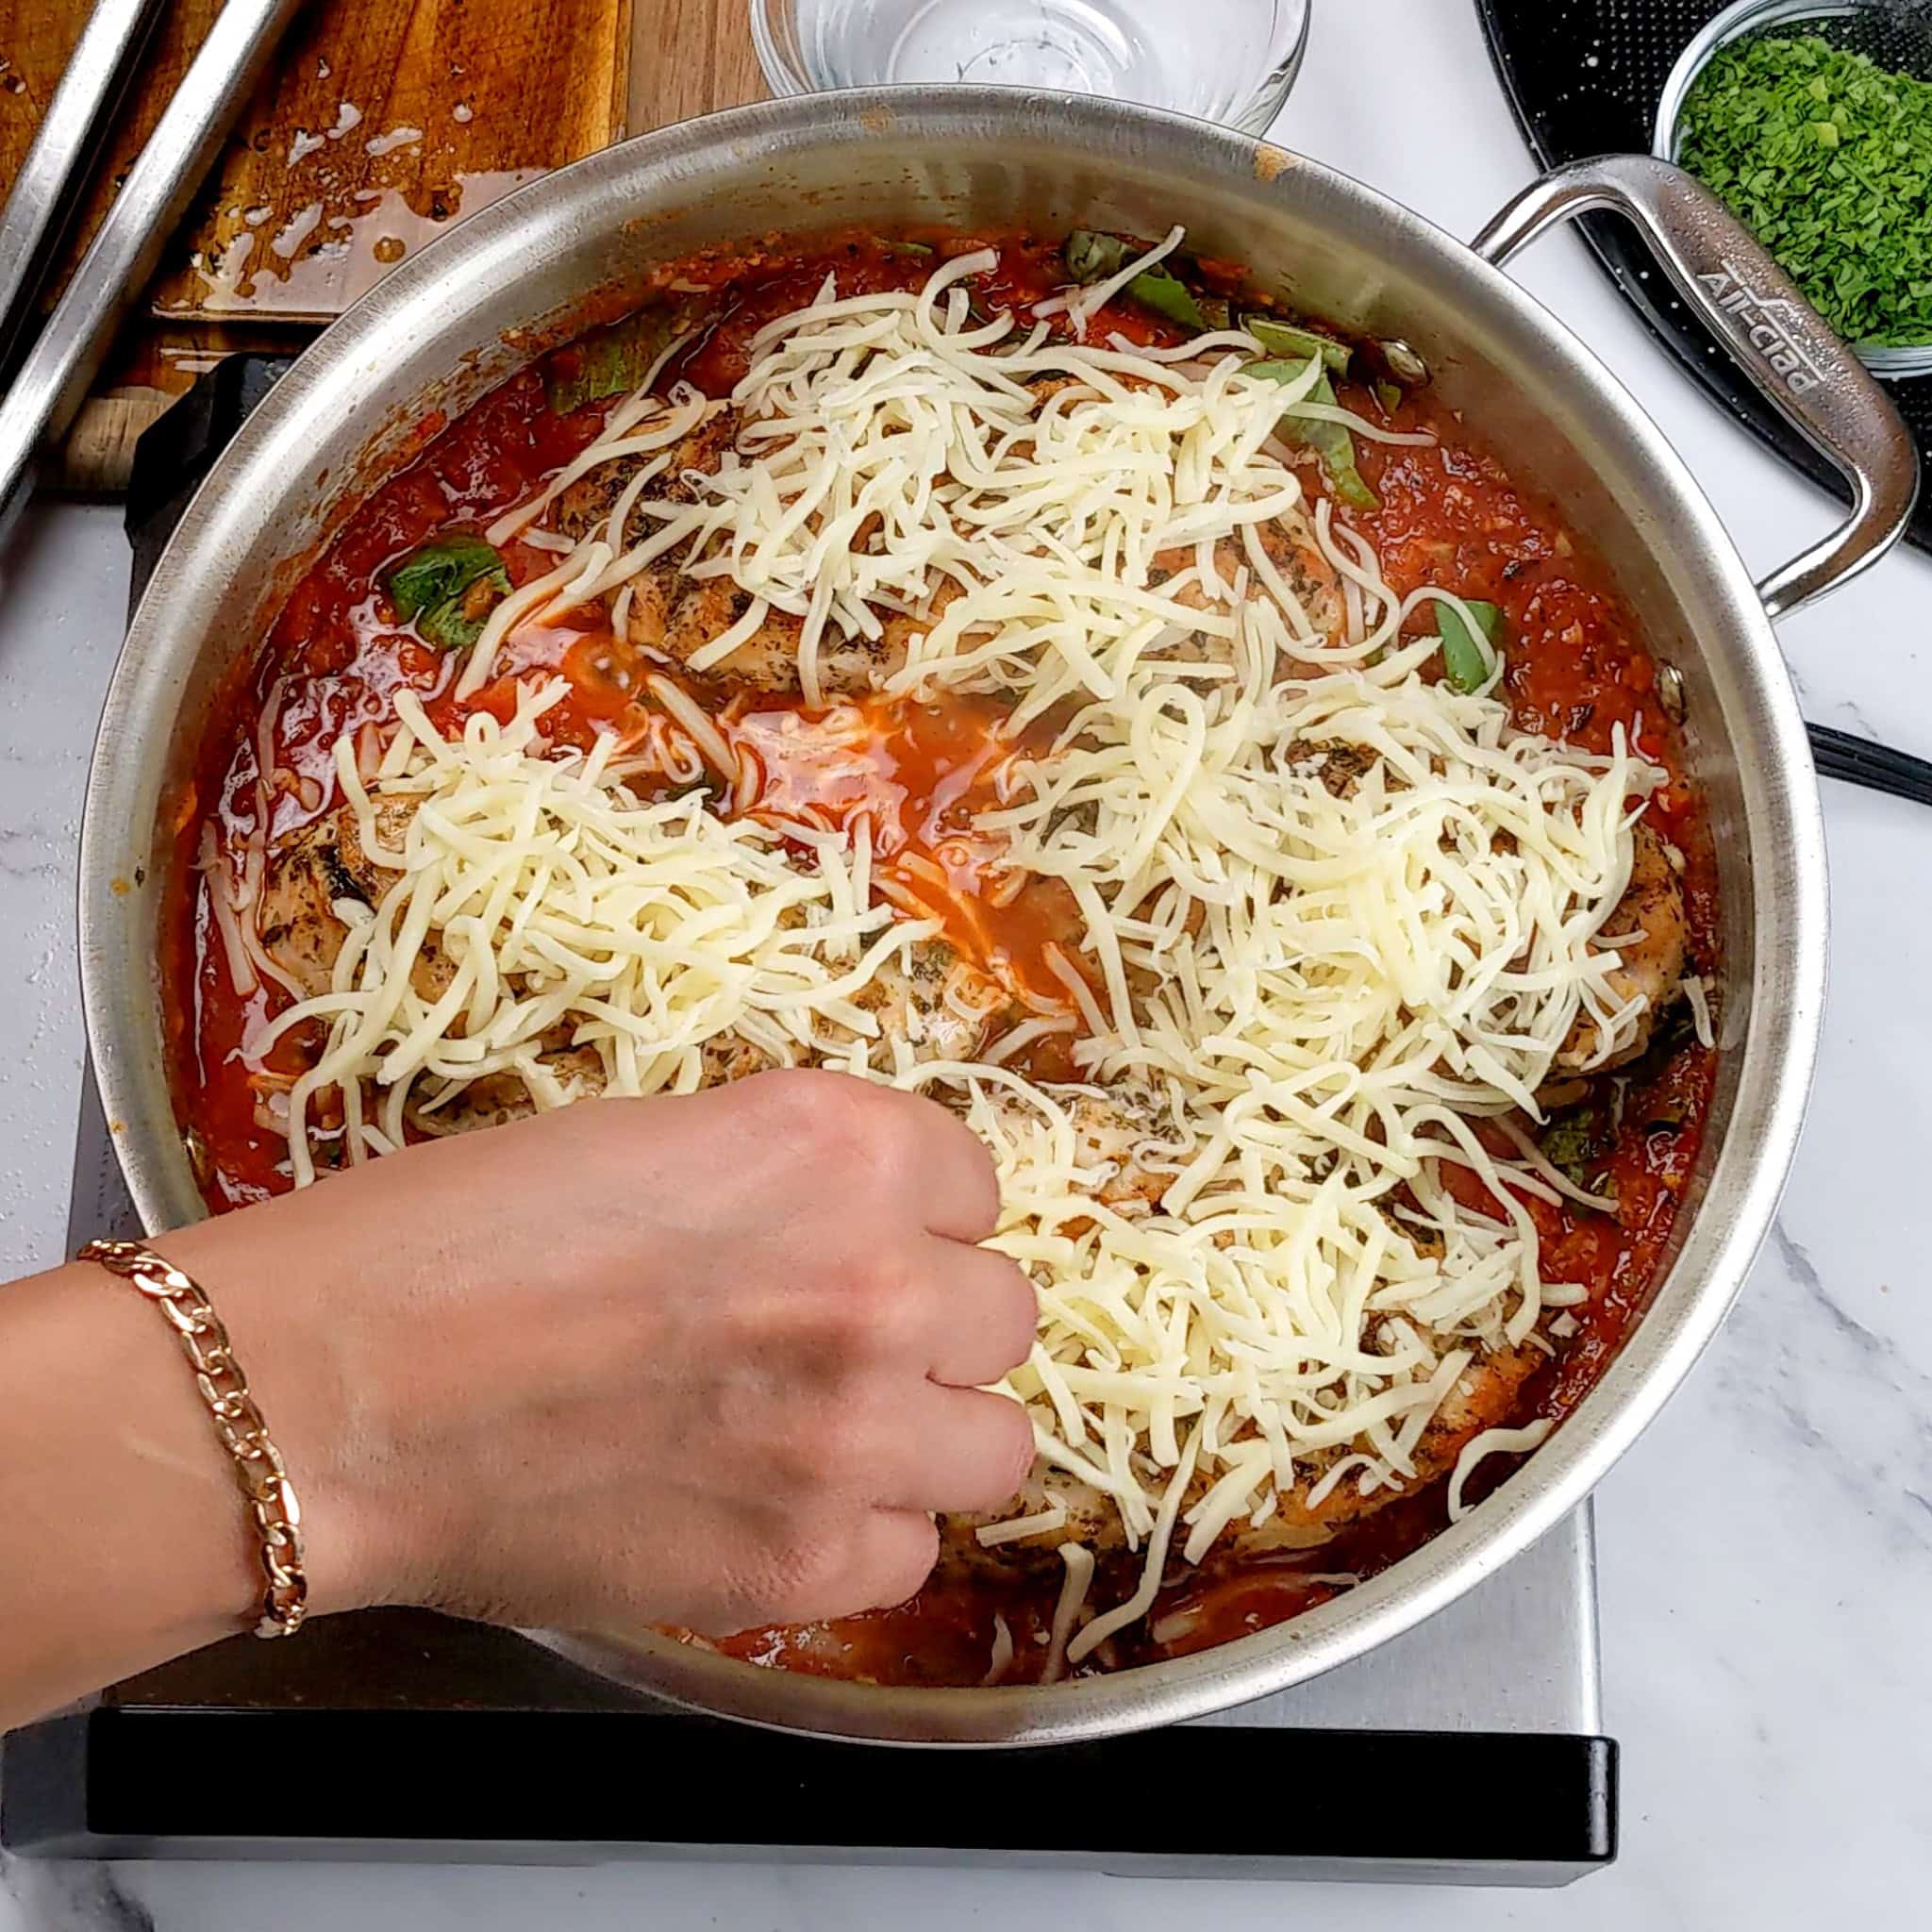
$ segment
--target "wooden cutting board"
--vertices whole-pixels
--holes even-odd
[[[626,129],[631,135],[766,97],[767,91],[750,35],[748,0],[633,0],[633,38]]]
[[[512,6],[467,0],[325,0],[299,17],[269,83],[227,144],[214,176],[154,293],[157,312],[175,319],[272,315],[310,322],[328,320],[449,223],[544,171],[599,149],[625,131],[632,0],[520,0]]]
[[[743,0],[317,0],[296,22],[150,290],[146,324],[130,329],[69,440],[60,482],[82,491],[123,487],[134,438],[208,361],[234,347],[298,343],[446,225],[525,180],[625,136],[762,94]],[[11,180],[85,17],[89,0],[0,0],[0,185]],[[171,0],[58,274],[72,266],[215,15],[219,0]]]

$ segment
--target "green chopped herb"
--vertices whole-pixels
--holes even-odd
[[[1145,251],[1141,244],[1093,231],[1074,230],[1069,236],[1063,249],[1063,258],[1072,279],[1084,286],[1097,284],[1119,273],[1137,255]],[[1124,291],[1137,302],[1182,326],[1200,334],[1208,328],[1208,321],[1192,292],[1163,266],[1159,264],[1134,276]]]
[[[1454,689],[1466,693],[1474,693],[1489,680],[1494,655],[1474,638],[1454,607],[1440,603],[1436,606],[1438,633],[1441,640],[1445,677]],[[1498,606],[1484,600],[1463,600],[1491,647],[1497,642],[1503,616]]]
[[[1351,507],[1367,509],[1378,508],[1380,501],[1357,470],[1353,438],[1345,425],[1319,418],[1298,416],[1291,412],[1283,416],[1280,433],[1316,452],[1337,497]],[[1267,360],[1249,363],[1241,373],[1287,384],[1298,380],[1307,374],[1311,358],[1304,358],[1298,360]],[[1302,400],[1333,406],[1337,399],[1325,367]]]
[[[481,539],[463,532],[428,541],[389,569],[383,578],[383,588],[402,619],[415,621],[420,638],[446,649],[467,648],[479,637],[490,608],[512,587],[500,553]]]
[[[1375,395],[1385,413],[1392,416],[1404,399],[1404,391],[1398,384],[1387,381],[1377,381],[1374,386]]]
[[[1333,375],[1346,376],[1352,354],[1349,344],[1307,327],[1258,315],[1247,315],[1242,325],[1273,358],[1305,358],[1318,354]]]
[[[880,245],[887,254],[902,254],[929,258],[935,256],[936,251],[930,244],[908,239],[892,239],[884,241]]]
[[[1538,1136],[1539,1148],[1548,1162],[1575,1186],[1588,1192],[1615,1198],[1614,1179],[1602,1167],[1616,1146],[1616,1129],[1603,1108],[1592,1099],[1553,1115]]]
[[[1679,154],[1683,164],[1715,192],[1798,284],[1829,326],[1850,341],[1871,346],[1913,346],[1932,342],[1932,85],[1813,37],[1759,36],[1720,49],[1702,71],[1686,100]]]

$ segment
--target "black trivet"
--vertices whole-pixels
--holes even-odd
[[[1475,0],[1490,51],[1512,109],[1540,165],[1548,168],[1607,151],[1650,152],[1655,116],[1665,80],[1682,50],[1728,0]],[[1850,499],[1840,474],[1766,401],[1709,332],[1673,293],[1668,280],[1632,229],[1613,216],[1591,214],[1577,225],[1616,288],[1694,380],[1721,406],[1786,460],[1842,501]],[[1932,376],[1885,383],[1932,471]],[[1932,552],[1932,493],[1920,501],[1906,540]],[[1790,31],[1815,31],[1801,22]]]

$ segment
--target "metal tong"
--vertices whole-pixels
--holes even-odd
[[[30,491],[38,454],[68,428],[127,308],[148,281],[161,251],[301,0],[226,0],[60,297],[36,335],[31,312],[48,257],[79,198],[107,125],[161,6],[161,0],[98,0],[0,217],[0,368],[15,347],[19,358],[0,410],[0,545],[5,543]]]

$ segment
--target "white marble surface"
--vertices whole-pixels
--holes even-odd
[[[1876,1912],[1911,1924],[1932,1882],[1932,1303],[1916,1265],[1932,1241],[1932,1105],[1893,1018],[1921,1007],[1932,967],[1932,812],[1826,786],[1833,898],[1832,997],[1815,1108],[1778,1228],[1734,1318],[1690,1382],[1599,1492],[1607,1709],[1624,1749],[1624,1854],[1614,1869],[1558,1895],[1211,1886],[1050,1876],[693,1866],[511,1871],[419,1867],[22,1867],[0,1870],[0,1932],[158,1926],[164,1932],[543,1926],[774,1928],[1064,1926],[1138,1932],[1208,1914],[1232,1932],[1305,1914],[1329,1926],[1794,1927]],[[94,710],[119,633],[125,555],[112,513],[64,508],[37,517],[0,579],[0,1267],[53,1257],[63,1230],[71,1113],[81,1048],[71,934],[75,827]],[[1529,173],[1464,0],[1330,0],[1279,138],[1379,184],[1459,234],[1471,234]],[[1752,564],[1768,568],[1823,529],[1828,507],[1724,421],[1655,349],[1571,240],[1555,239],[1524,261],[1524,281],[1596,346],[1691,461]],[[1781,632],[1810,716],[1932,755],[1932,561],[1904,553]],[[1374,97],[1427,104],[1393,120],[1374,111]]]

